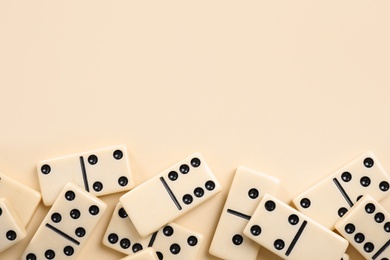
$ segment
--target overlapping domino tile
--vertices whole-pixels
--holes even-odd
[[[121,197],[120,201],[128,214],[138,232],[142,236],[146,236],[156,231],[168,223],[216,195],[221,189],[220,185],[204,159],[200,153],[195,153],[180,161],[144,183],[138,186]]]
[[[326,228],[269,194],[263,195],[263,197],[244,230],[244,234],[266,248],[284,259],[300,260],[305,259],[328,260],[340,260],[347,249],[348,243],[345,239]]]
[[[79,153],[42,161],[37,164],[38,176],[44,204],[48,206],[52,205],[59,193],[68,182],[74,183],[96,196],[106,195],[113,193],[127,191],[131,189],[134,185],[127,154],[127,150],[125,144]]]

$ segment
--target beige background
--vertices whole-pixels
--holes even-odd
[[[204,234],[205,238],[199,259],[215,259],[206,252],[236,167],[242,165],[276,176],[282,180],[283,190],[280,196],[285,202],[368,149],[374,151],[386,169],[390,170],[389,77],[390,62],[389,1],[257,1],[240,2],[222,1],[185,1],[152,3],[148,1],[33,1],[1,0],[0,5],[0,79],[1,97],[0,171],[35,189],[39,189],[35,168],[36,163],[41,160],[116,144],[127,144],[135,180],[139,184],[194,151],[201,151],[225,189],[217,197],[176,221]],[[79,259],[119,259],[122,255],[99,244],[116,202],[121,194],[102,197],[109,206],[97,229],[82,251]],[[28,228],[28,238],[0,255],[0,259],[18,259],[48,209],[41,204]],[[264,250],[258,259],[279,259]],[[351,259],[364,259],[350,247]],[[390,209],[390,197],[381,203]]]

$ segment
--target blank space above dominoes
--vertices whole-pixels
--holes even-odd
[[[182,160],[120,197],[120,201],[128,214],[138,232],[142,236],[146,236],[156,231],[166,224],[172,222],[173,220],[206,201],[218,193],[221,189],[220,185],[203,157],[200,153],[195,153]]]

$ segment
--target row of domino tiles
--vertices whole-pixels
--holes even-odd
[[[51,208],[23,255],[21,259],[68,259],[76,257],[105,208],[104,203],[95,197],[122,191],[128,191],[117,204],[103,239],[103,244],[116,250],[134,257],[146,248],[153,247],[159,259],[195,259],[202,239],[201,235],[172,222],[178,217],[217,194],[222,189],[200,153],[196,153],[182,160],[144,183],[134,188],[125,145],[120,145],[48,160],[38,163],[38,174],[43,202]],[[389,186],[389,178],[381,165],[372,152],[367,152],[292,200],[299,212],[278,200],[275,196],[280,181],[271,176],[243,167],[238,167],[210,247],[211,254],[224,259],[256,259],[260,244],[285,259],[299,259],[312,257],[316,259],[338,259],[347,257],[344,253],[348,244],[345,239],[331,231],[339,220],[352,215],[353,211],[348,209],[357,207],[367,200],[378,208],[382,207],[376,202],[387,195]],[[12,224],[19,227],[16,240],[14,234],[7,234],[8,244],[0,250],[4,250],[24,237],[23,229],[27,224],[40,200],[40,194],[2,175],[2,185],[9,188],[1,189],[0,194],[10,219],[5,226]],[[361,238],[363,233],[348,230],[353,237],[343,234],[364,255],[372,255],[379,259],[385,259],[388,242],[383,238],[372,237],[373,241]],[[16,198],[29,197],[28,207],[23,207],[13,200]],[[51,241],[61,241],[47,246],[41,237],[52,237]],[[75,194],[81,200],[69,199],[69,193]],[[76,206],[69,206],[69,212],[61,213],[69,203]],[[388,217],[388,213],[383,209],[380,213]],[[19,215],[25,218],[18,224]],[[18,205],[13,211],[11,205]],[[346,231],[340,227],[340,234]],[[26,196],[20,196],[22,191]],[[334,253],[329,256],[329,250]]]

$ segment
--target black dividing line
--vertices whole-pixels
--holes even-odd
[[[160,176],[160,180],[167,191],[172,200],[178,209],[181,210],[182,208],[177,199],[170,188],[162,176],[161,178]]]
[[[84,160],[83,156],[80,156],[80,162],[82,173],[82,175],[84,183],[85,190],[89,192],[89,186],[87,176]]]
[[[351,208],[354,205],[352,201],[339,182],[336,178],[333,178],[333,182],[334,182],[338,189],[345,199]]]
[[[290,245],[287,250],[285,255],[288,256],[289,256],[289,255],[293,249],[298,240],[307,224],[307,223],[306,219],[302,224],[298,231],[294,237]]]
[[[46,225],[45,226],[52,230],[61,236],[70,241],[76,244],[76,245],[80,245],[80,242],[79,242],[65,233],[51,225],[52,224],[46,223]]]
[[[148,247],[152,247],[155,241],[158,231],[154,232],[156,233],[153,233],[148,245]]]
[[[244,219],[249,220],[251,219],[251,216],[247,215],[237,211],[231,209],[227,209],[227,212],[233,215],[240,217]]]
[[[389,247],[390,243],[390,238],[377,252],[377,254],[376,252],[372,258],[374,260],[385,250]]]

